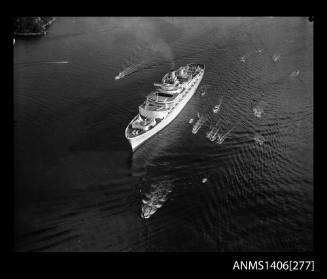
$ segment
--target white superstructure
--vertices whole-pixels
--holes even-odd
[[[139,112],[129,124],[126,128],[125,135],[131,145],[133,151],[151,137],[161,130],[173,120],[181,111],[193,95],[202,79],[204,73],[205,67],[203,64],[189,64],[176,70],[168,73],[162,78],[162,84],[154,83],[157,89],[149,94],[144,102],[139,107]]]

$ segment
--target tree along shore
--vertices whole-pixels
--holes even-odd
[[[47,33],[46,28],[55,21],[55,17],[18,17],[14,18],[14,35],[19,36],[35,36],[46,35]]]

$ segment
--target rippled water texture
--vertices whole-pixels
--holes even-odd
[[[15,192],[15,247],[17,251],[304,251],[313,250],[313,25],[304,18],[101,18],[57,18],[46,37],[27,39],[17,38],[14,48]],[[138,106],[168,70],[189,63],[205,63],[206,71],[198,91],[175,120],[133,154],[124,136],[124,129],[137,112]],[[115,80],[115,76],[125,69],[134,69],[123,79]],[[219,110],[216,114],[213,109],[223,97]]]

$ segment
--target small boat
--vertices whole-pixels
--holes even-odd
[[[211,131],[207,133],[206,136],[208,139],[211,139],[213,135],[213,130],[214,129],[210,130]]]
[[[218,135],[217,143],[219,144],[223,144],[222,143],[224,140],[221,135]]]
[[[280,54],[274,54],[272,58],[274,62],[277,62],[279,60],[280,56]]]
[[[218,133],[220,129],[220,127],[216,128],[218,127],[213,128],[207,135],[207,137],[210,141],[214,142],[212,141],[215,141],[218,135]]]
[[[293,72],[289,75],[292,77],[297,77],[300,73],[300,71],[298,70]]]
[[[255,142],[259,144],[259,145],[263,145],[264,141],[265,141],[264,137],[258,134],[256,134],[254,138],[253,138]]]
[[[196,134],[201,127],[202,125],[201,119],[198,119],[198,120],[194,125],[192,129],[192,133],[195,134]]]
[[[115,81],[116,80],[123,78],[125,75],[121,73],[120,73],[115,77]]]
[[[218,105],[214,106],[213,111],[213,113],[217,113],[220,109],[221,103],[222,105],[222,101],[223,97],[222,99],[221,97],[220,102]]]
[[[245,56],[242,56],[240,59],[241,62],[245,63],[246,61]]]
[[[205,183],[209,180],[207,178],[203,178],[202,181],[202,183]]]
[[[192,117],[189,121],[189,124],[192,124],[194,120]]]
[[[263,109],[259,107],[257,108],[253,108],[254,115],[259,118],[262,116],[263,110]]]
[[[218,127],[218,128],[215,132],[210,139],[212,142],[215,141],[218,135],[218,133],[220,129],[220,127]]]
[[[213,109],[213,113],[217,113],[219,111],[220,107],[220,105],[216,105]]]
[[[225,139],[229,133],[234,129],[232,127],[226,134],[222,135],[218,135],[217,143],[220,144],[222,144]]]
[[[205,116],[204,115],[200,117],[200,115],[198,115],[199,118],[194,125],[192,129],[192,133],[195,134],[197,133],[202,126],[207,120],[208,118]]]

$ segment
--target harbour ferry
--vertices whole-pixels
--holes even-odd
[[[161,83],[154,83],[156,89],[147,95],[146,99],[138,108],[138,113],[127,126],[125,130],[125,135],[130,144],[133,151],[134,151],[145,142],[165,127],[172,121],[174,120],[194,94],[203,77],[205,69],[204,64],[188,64],[177,69],[177,70],[166,73]]]

